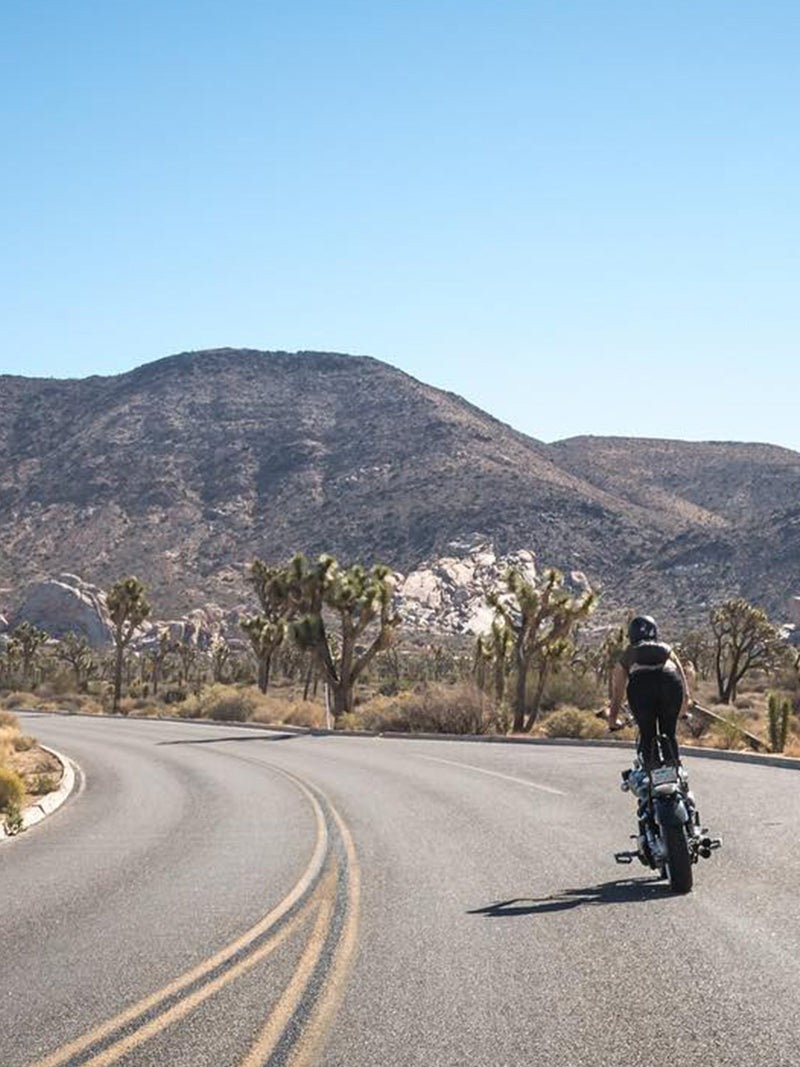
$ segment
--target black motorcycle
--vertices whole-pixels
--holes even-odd
[[[651,768],[647,771],[638,746],[633,768],[622,772],[622,790],[633,794],[637,799],[638,833],[633,836],[637,843],[636,851],[615,853],[617,863],[630,864],[637,857],[643,865],[659,871],[662,878],[668,878],[671,890],[676,893],[690,893],[693,883],[693,867],[700,858],[709,858],[714,850],[722,847],[722,839],[710,837],[707,827],[702,829],[694,795],[690,789],[686,772],[673,753],[669,739],[660,736],[654,741],[655,750],[648,762]],[[618,729],[635,722],[629,715],[610,729]]]

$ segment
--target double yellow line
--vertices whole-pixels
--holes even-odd
[[[322,807],[311,789],[292,773],[273,767],[295,784],[309,802],[315,815],[316,839],[311,858],[298,882],[282,901],[250,929],[209,958],[182,974],[166,985],[36,1062],[29,1067],[62,1067],[117,1032],[142,1022],[87,1059],[81,1059],[81,1067],[110,1067],[146,1041],[158,1035],[272,954],[315,915],[311,935],[292,977],[249,1052],[241,1062],[241,1067],[261,1067],[276,1048],[316,971],[331,928],[334,913],[338,872],[333,864],[322,876],[331,852],[327,824]],[[346,859],[345,919],[322,990],[289,1060],[291,1067],[304,1067],[318,1048],[336,1011],[356,944],[359,916],[360,878],[355,848],[347,826],[326,797],[324,801],[337,827]],[[213,978],[213,973],[236,957],[241,957]],[[159,1011],[166,1001],[175,1002]]]

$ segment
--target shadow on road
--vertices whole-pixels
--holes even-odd
[[[568,910],[585,905],[601,905],[626,903],[669,898],[670,894],[667,882],[649,878],[639,879],[619,879],[583,888],[567,889],[547,897],[535,898],[515,898],[494,903],[481,908],[470,910],[467,914],[484,916],[490,918],[533,916]]]
[[[197,739],[197,738],[163,741],[157,742],[157,746],[218,744],[248,742],[271,742],[291,740],[299,735],[285,733],[287,734],[261,734],[230,737]]]

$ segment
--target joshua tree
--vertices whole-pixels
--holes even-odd
[[[96,668],[94,653],[87,639],[83,636],[70,632],[61,639],[55,651],[56,657],[69,665],[74,673],[77,692],[86,692],[89,680]]]
[[[225,683],[228,678],[232,655],[232,650],[225,640],[220,639],[214,646],[211,655],[212,678],[215,683]]]
[[[242,619],[240,625],[250,641],[258,666],[258,684],[262,693],[266,693],[269,685],[272,660],[275,653],[285,639],[287,626],[285,620],[279,619],[272,621],[263,613],[252,617]]]
[[[611,630],[607,633],[600,644],[590,655],[591,665],[599,683],[604,685],[609,682],[614,666],[627,643],[626,627],[620,627]]]
[[[487,673],[490,669],[495,698],[498,704],[503,700],[511,655],[513,648],[513,638],[510,630],[503,620],[495,619],[489,632],[478,637],[476,645],[474,669],[479,688],[487,688]]]
[[[19,668],[20,657],[18,648],[14,645],[13,641],[9,641],[6,645],[4,650],[0,655],[0,683],[4,686],[12,686],[17,675]]]
[[[558,659],[565,655],[570,636],[578,623],[592,611],[595,603],[595,592],[587,591],[576,597],[564,588],[562,574],[554,569],[547,570],[540,579],[531,580],[516,568],[511,568],[505,576],[506,591],[489,593],[487,601],[495,609],[495,625],[507,630],[511,647],[510,661],[516,674],[515,690],[513,700],[513,731],[530,730],[536,721],[546,678]],[[526,721],[528,679],[533,668],[538,670],[539,679],[533,702]]]
[[[770,624],[765,613],[744,599],[729,599],[710,613],[710,623],[714,638],[714,665],[720,703],[728,704],[736,698],[738,686],[746,674],[753,669],[770,670],[779,659],[784,649],[777,629]]]
[[[712,664],[713,656],[712,644],[706,631],[698,629],[694,629],[685,633],[676,644],[676,651],[679,655],[684,666],[691,664],[700,678],[706,679]]]
[[[261,610],[258,615],[243,619],[240,625],[249,638],[258,664],[259,686],[264,693],[268,690],[273,656],[283,642],[286,635],[288,622],[297,607],[295,590],[290,587],[289,570],[284,567],[273,567],[256,558],[251,567],[249,580],[258,598]]]
[[[199,651],[197,646],[192,639],[192,633],[184,633],[184,634],[179,642],[174,646],[173,650],[177,655],[180,666],[180,682],[181,686],[188,686],[191,680],[192,672],[197,663],[199,655]]]
[[[150,661],[153,696],[157,698],[160,683],[164,673],[165,664],[168,656],[173,649],[170,633],[167,628],[162,628],[158,635],[157,643],[149,650],[147,657]]]
[[[39,629],[27,621],[23,621],[15,629],[12,634],[11,643],[17,654],[22,668],[23,681],[28,685],[32,684],[34,671],[39,653],[42,647],[48,641],[48,634],[44,631]]]
[[[125,653],[137,629],[150,613],[152,607],[146,599],[144,586],[137,577],[130,576],[117,580],[107,595],[107,606],[112,624],[112,630],[116,653],[114,670],[113,713],[118,712],[122,685],[122,677]]]
[[[300,648],[310,652],[333,697],[333,713],[336,720],[352,710],[356,682],[379,652],[388,647],[399,621],[391,607],[393,584],[390,568],[378,564],[368,570],[358,564],[343,570],[332,556],[322,556],[313,565],[301,554],[292,560],[287,573],[290,585],[290,595],[297,617],[291,627],[293,637]],[[336,619],[338,634],[329,633],[324,612]]]

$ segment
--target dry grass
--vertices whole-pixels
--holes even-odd
[[[49,695],[46,686],[35,693],[23,692],[10,692],[0,697],[0,707],[7,709],[26,709],[40,711],[75,711],[87,714],[98,714],[106,710],[101,702],[94,696],[87,694],[79,694]]]
[[[181,703],[162,710],[188,718],[203,718],[234,722],[255,722],[319,727],[324,725],[324,710],[320,705],[293,701],[286,692],[262,694],[258,688],[253,686],[242,687],[217,684],[207,687],[199,696],[191,696]]]
[[[253,721],[259,722],[280,724],[311,728],[324,728],[326,724],[326,718],[324,709],[320,704],[279,698],[268,695],[261,695],[260,706],[253,716]]]
[[[12,769],[5,767],[0,767],[0,813],[6,813],[21,806],[25,796],[25,787],[22,778]]]

